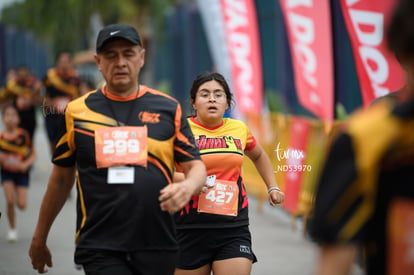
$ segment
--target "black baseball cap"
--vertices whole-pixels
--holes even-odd
[[[96,52],[99,53],[102,49],[105,43],[113,39],[125,39],[136,45],[143,46],[139,35],[136,29],[130,25],[124,24],[112,24],[106,26],[99,32],[96,44]]]

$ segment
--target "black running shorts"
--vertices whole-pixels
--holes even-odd
[[[123,252],[95,249],[77,249],[75,256],[75,262],[82,267],[86,275],[152,275],[156,274],[173,275],[175,269],[177,258],[177,251],[157,251],[153,250],[149,251],[129,252]]]
[[[242,257],[250,259],[253,263],[257,261],[257,259],[252,250],[251,245],[251,235],[248,226],[241,227],[217,229],[181,229],[177,230],[177,237],[179,244],[179,258],[177,267],[184,270],[193,270],[215,261]]]

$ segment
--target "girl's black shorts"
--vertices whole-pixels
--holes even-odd
[[[242,257],[250,259],[253,263],[257,261],[257,259],[252,249],[251,236],[248,226],[241,226],[243,227],[212,229],[177,229],[177,239],[179,243],[179,257],[177,267],[186,270],[193,270],[215,261]]]

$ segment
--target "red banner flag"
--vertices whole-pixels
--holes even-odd
[[[318,117],[329,121],[333,120],[333,88],[334,84],[332,40],[331,31],[331,21],[329,0],[319,0],[315,1],[309,0],[280,0],[281,7],[285,19],[290,47],[292,55],[295,83],[298,96],[300,103]]]
[[[310,123],[307,119],[299,117],[294,117],[291,124],[289,148],[285,149],[278,146],[275,151],[276,153],[277,161],[285,160],[285,164],[282,166],[286,172],[285,179],[285,200],[282,206],[290,213],[295,213],[298,209],[299,196],[301,191],[303,173],[308,171],[308,167],[306,164],[306,158],[307,146],[310,129]]]
[[[222,9],[227,40],[227,44],[231,61],[231,66],[233,91],[239,112],[243,115],[248,113],[261,114],[263,93],[263,82],[260,44],[258,30],[258,25],[254,0],[221,0]]]
[[[385,31],[391,16],[393,7],[397,0],[341,0],[341,7],[342,11],[350,38],[353,51],[364,104],[366,107],[375,98],[389,93],[399,89],[404,85],[404,81],[405,73],[396,59],[387,49],[385,38]]]

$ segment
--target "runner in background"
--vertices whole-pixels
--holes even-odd
[[[16,206],[21,210],[25,210],[27,203],[27,195],[29,184],[29,174],[30,168],[35,160],[36,156],[30,137],[26,130],[18,127],[19,123],[19,116],[17,110],[14,105],[9,104],[4,106],[2,110],[2,120],[4,124],[4,128],[0,133],[0,154],[1,176],[1,181],[6,201],[7,216],[9,223],[9,229],[7,237],[8,241],[12,242],[17,241],[18,237],[16,226],[15,211]]]
[[[313,217],[309,225],[310,234],[321,247],[317,275],[349,274],[358,248],[363,246],[366,271],[366,275],[389,275],[414,274],[414,262],[412,250],[414,226],[414,130],[414,0],[399,0],[385,35],[390,49],[399,59],[407,74],[406,98],[400,103],[388,100],[380,100],[369,108],[359,111],[350,117],[343,132],[339,134],[330,147],[326,161],[322,171],[317,190]]]
[[[194,81],[190,93],[190,100],[196,114],[188,119],[189,123],[198,145],[203,162],[206,166],[208,175],[203,193],[192,197],[191,201],[180,212],[176,214],[177,236],[180,246],[180,255],[175,275],[207,275],[212,272],[216,275],[225,275],[230,274],[245,275],[250,274],[253,262],[257,261],[252,249],[248,212],[248,199],[242,176],[242,167],[244,154],[252,160],[268,189],[270,205],[274,206],[284,201],[284,193],[278,188],[271,163],[266,153],[257,142],[247,126],[241,121],[229,118],[223,118],[224,113],[232,104],[232,94],[224,77],[216,72],[199,75]],[[183,178],[181,174],[176,173],[177,179]]]
[[[12,94],[8,93],[6,89],[7,82],[8,82],[11,80],[15,80],[16,74],[16,69],[13,67],[9,67],[7,70],[6,76],[4,80],[0,85],[0,108],[3,106],[13,102],[13,98]]]
[[[77,72],[74,68],[72,60],[72,56],[70,52],[65,51],[58,54],[56,60],[56,67],[49,69],[44,79],[45,93],[42,108],[43,115],[45,116],[45,125],[50,146],[51,153],[53,154],[57,140],[64,124],[64,111],[68,103],[69,102],[80,95],[80,90],[81,80]]]
[[[26,130],[29,134],[31,140],[33,141],[34,134],[37,122],[36,119],[36,107],[40,105],[41,99],[40,93],[42,86],[41,82],[33,76],[25,65],[22,65],[16,68],[15,76],[8,80],[2,97],[6,99],[12,100],[18,111],[20,119],[20,127]]]

